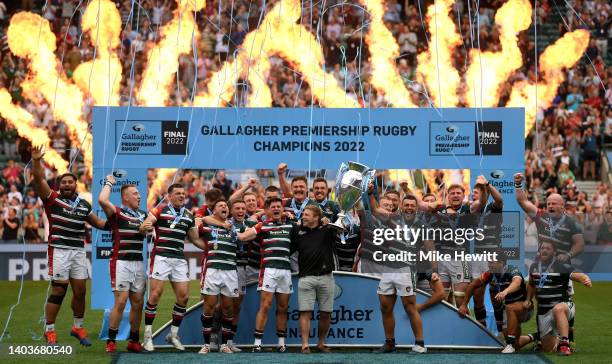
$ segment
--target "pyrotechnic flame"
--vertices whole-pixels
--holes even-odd
[[[59,65],[54,53],[55,49],[55,36],[51,31],[48,21],[35,14],[26,12],[21,12],[14,15],[11,19],[7,34],[9,47],[13,53],[19,57],[29,59],[29,75],[35,82],[41,93],[50,105],[54,112],[54,116],[65,122],[70,132],[70,138],[73,145],[80,146],[83,153],[87,170],[90,176],[92,163],[91,134],[88,130],[88,125],[83,119],[82,111],[83,107],[83,96],[78,87],[68,82],[65,77],[58,72]]]
[[[247,103],[247,107],[272,107],[272,97],[270,89],[267,84],[266,80],[269,74],[271,66],[266,54],[262,57],[257,57],[256,62],[251,62],[247,59],[241,61],[245,75],[244,76],[247,80],[250,86],[251,91],[248,96]]]
[[[434,4],[429,6],[426,14],[428,30],[431,35],[428,50],[421,53],[417,56],[418,63],[417,76],[420,82],[424,82],[428,85],[429,95],[433,104],[439,107],[450,107],[458,105],[458,89],[461,79],[459,73],[452,63],[452,55],[457,47],[461,44],[461,38],[452,19],[449,14],[452,10],[454,0],[435,0]]]
[[[567,33],[553,44],[547,47],[540,57],[539,62],[539,68],[543,74],[543,82],[537,82],[537,107],[544,109],[550,106],[557,92],[558,88],[564,80],[564,76],[562,70],[574,66],[582,56],[588,45],[590,36],[587,30],[580,29]],[[521,81],[514,84],[510,98],[506,106],[509,107],[525,107],[525,137],[529,133],[535,122],[537,112],[536,105],[536,84],[532,82]]]
[[[367,44],[369,48],[371,68],[372,66],[371,83],[379,92],[383,92],[387,101],[395,107],[415,107],[410,95],[395,64],[396,60],[400,55],[400,49],[395,39],[383,21],[383,17],[385,12],[382,0],[361,0],[360,2],[367,8],[370,13],[370,19],[369,30],[365,38]]]
[[[156,178],[153,183],[149,189],[147,199],[147,206],[149,210],[153,208],[155,204],[157,197],[162,196],[166,188],[166,184],[170,181],[177,171],[177,169],[171,168],[161,168],[157,170],[157,174]]]
[[[45,155],[45,162],[56,169],[61,175],[67,171],[68,163],[55,150],[50,147],[51,143],[46,129],[40,128],[35,125],[34,117],[30,113],[18,106],[12,103],[12,99],[8,91],[4,88],[0,88],[0,114],[9,124],[16,129],[17,133],[22,137],[30,141],[34,146],[43,145],[47,151]]]
[[[162,28],[160,42],[148,52],[148,61],[144,73],[142,83],[138,92],[137,97],[141,104],[148,106],[165,106],[169,101],[170,90],[178,68],[179,56],[192,52],[192,41],[197,41],[199,37],[199,32],[196,26],[193,12],[202,9],[205,5],[205,1],[194,1],[178,0],[179,8],[175,12],[172,20]]]
[[[121,21],[121,16],[114,3],[109,0],[94,0],[87,7],[82,22],[83,32],[89,32],[91,43],[96,49],[96,59],[80,64],[74,72],[74,80],[83,91],[91,93],[96,105],[103,105],[118,106],[122,68],[115,49],[120,45]]]
[[[194,106],[217,106],[229,101],[235,90],[235,81],[243,75],[249,64],[257,63],[266,56],[277,55],[289,62],[302,73],[302,77],[309,85],[313,94],[319,101],[321,105],[328,107],[359,107],[358,103],[347,95],[330,73],[325,72],[323,68],[324,58],[321,46],[306,27],[294,23],[300,18],[301,5],[299,1],[293,0],[284,0],[277,3],[265,17],[260,27],[246,35],[243,45],[244,57],[253,57],[246,62],[243,60],[242,67],[229,62],[225,64],[218,72],[214,73],[207,85],[208,91],[198,94],[194,101]]]
[[[530,3],[526,0],[509,0],[496,12],[495,22],[500,28],[501,52],[482,52],[478,49],[470,49],[470,65],[465,75],[466,90],[465,98],[469,107],[495,107],[498,103],[501,87],[511,74],[523,65],[522,54],[518,46],[518,33],[528,28],[531,23],[531,16],[532,12]]]

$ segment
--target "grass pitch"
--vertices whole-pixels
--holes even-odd
[[[593,288],[589,289],[575,284],[576,292],[575,299],[577,307],[576,324],[576,341],[578,352],[567,358],[551,354],[537,356],[532,354],[530,345],[517,355],[506,355],[486,353],[468,353],[457,351],[438,351],[415,357],[409,354],[394,354],[382,356],[374,356],[365,351],[339,351],[333,354],[314,354],[310,355],[265,353],[256,357],[257,362],[284,362],[288,363],[305,362],[328,362],[343,363],[366,362],[415,362],[424,360],[428,362],[485,363],[541,363],[548,360],[554,363],[611,363],[612,356],[612,282],[595,282]],[[88,310],[85,317],[85,325],[94,344],[90,348],[81,347],[76,339],[69,336],[72,319],[70,307],[71,295],[69,290],[55,325],[59,343],[72,345],[75,350],[74,355],[57,357],[39,356],[10,357],[7,353],[7,344],[43,345],[45,341],[42,337],[43,327],[43,306],[46,299],[48,283],[43,281],[35,282],[29,281],[24,283],[21,301],[15,308],[4,339],[0,346],[0,363],[65,363],[69,361],[77,361],[81,363],[135,363],[166,362],[201,362],[201,358],[196,353],[179,354],[161,350],[154,354],[121,354],[111,357],[104,352],[104,342],[97,339],[101,327],[103,312]],[[11,282],[1,281],[0,286],[0,331],[4,328],[10,307],[16,303],[19,290],[19,282]],[[159,316],[156,320],[154,330],[161,326],[168,318],[175,300],[169,284],[158,307]],[[245,362],[256,358],[250,353],[237,354],[230,358],[214,352],[205,361]],[[191,282],[189,306],[199,300],[198,282]],[[523,326],[523,332],[527,333],[535,331],[534,318]],[[118,342],[118,350],[125,351],[125,342]]]

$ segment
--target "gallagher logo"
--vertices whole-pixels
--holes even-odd
[[[146,130],[145,126],[141,123],[137,123],[132,126],[132,130],[136,132],[141,132]]]
[[[495,170],[490,173],[490,176],[495,179],[499,179],[504,177],[504,172],[501,170]]]
[[[446,131],[453,134],[458,132],[459,131],[459,127],[452,124],[447,127],[446,126]]]
[[[127,171],[120,169],[113,171],[113,176],[116,178],[123,178],[127,176],[128,175]]]

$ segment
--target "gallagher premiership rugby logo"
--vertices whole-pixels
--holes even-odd
[[[486,155],[502,155],[502,123],[498,121],[456,121],[448,122],[432,121],[430,124],[430,155],[435,156],[448,155],[463,156]]]

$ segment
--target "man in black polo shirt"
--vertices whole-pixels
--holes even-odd
[[[291,233],[291,251],[297,251],[299,268],[298,296],[300,316],[300,324],[302,340],[302,353],[310,353],[309,342],[310,322],[316,299],[319,304],[319,327],[318,332],[319,340],[317,347],[320,352],[330,352],[329,348],[325,346],[324,341],[330,326],[331,313],[333,309],[334,291],[335,283],[332,273],[334,269],[334,255],[333,251],[336,235],[333,229],[321,225],[320,221],[323,216],[320,208],[315,205],[307,205],[304,209],[300,226],[295,226]]]

